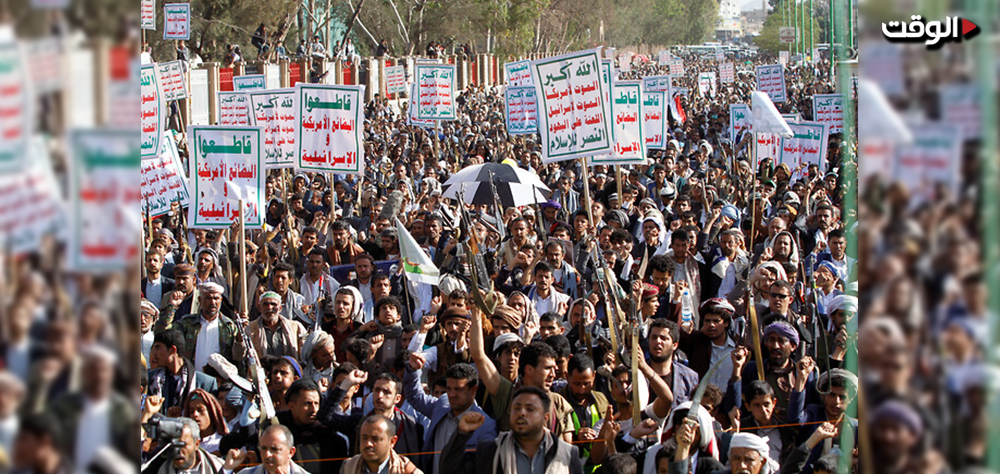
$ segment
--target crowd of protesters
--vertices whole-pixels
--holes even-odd
[[[715,70],[715,59],[691,56],[675,85],[692,87],[681,103],[687,120],[671,117],[669,142],[640,165],[582,169],[580,160],[543,164],[536,136],[506,134],[501,89],[471,86],[457,98],[459,118],[432,130],[407,125],[405,115],[378,98],[365,108],[365,177],[271,170],[267,176],[264,229],[187,230],[181,208],[150,223],[141,289],[142,423],[143,459],[148,460],[168,444],[171,455],[154,459],[149,472],[178,473],[247,470],[289,473],[550,473],[833,473],[844,460],[857,470],[859,421],[852,416],[858,395],[857,359],[904,364],[906,345],[921,336],[908,331],[913,309],[902,307],[916,283],[905,269],[917,262],[909,255],[889,253],[860,267],[856,255],[846,255],[847,240],[857,238],[856,216],[844,210],[845,168],[856,166],[852,148],[842,155],[839,135],[833,135],[824,166],[777,164],[766,156],[753,165],[752,134],[729,135],[729,103],[747,103],[755,81],[751,66],[775,61],[765,57],[739,65],[735,84],[719,84],[717,96],[697,97],[694,81],[700,69]],[[535,205],[497,209],[491,203],[466,206],[443,196],[442,184],[460,168],[501,161],[537,174],[552,191],[550,198]],[[876,458],[907,452],[909,438],[924,439],[929,421],[906,400],[906,374],[891,386],[884,375],[878,396],[868,395]],[[823,64],[791,66],[786,71],[790,100],[777,108],[811,119],[811,95],[835,90]],[[396,218],[441,271],[436,286],[407,279]],[[897,315],[861,327],[866,346],[858,353],[858,278],[885,289],[864,303]],[[953,333],[954,364],[970,363],[962,342],[970,325],[947,318],[939,323]],[[966,275],[955,279],[955,305],[972,312],[977,279]],[[621,79],[667,73],[665,68],[637,65]],[[861,252],[883,252],[880,247],[866,231]],[[964,271],[966,263],[947,254],[939,264]],[[477,254],[467,251],[470,234],[480,247]],[[471,278],[479,268],[488,281]]]

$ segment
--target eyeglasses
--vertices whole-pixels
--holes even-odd
[[[789,298],[792,296],[788,294],[784,294],[776,293],[771,292],[766,294],[770,297],[773,297],[777,299],[784,299]]]

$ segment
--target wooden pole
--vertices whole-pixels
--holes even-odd
[[[239,270],[240,312],[243,317],[247,317],[248,313],[247,288],[246,274],[245,241],[244,218],[245,213],[244,202],[241,198],[239,201],[239,214],[237,218],[239,223],[238,247],[239,251]],[[253,350],[253,348],[248,348],[248,350]]]
[[[585,157],[580,159],[581,165],[581,173],[583,182],[584,194],[584,203],[590,224],[596,228],[596,224],[593,220],[591,201],[589,186],[589,171],[587,165],[587,158]]]

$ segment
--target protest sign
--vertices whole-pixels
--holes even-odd
[[[707,95],[716,96],[715,73],[713,72],[704,72],[699,74],[698,79],[698,88],[699,96],[703,97]]]
[[[507,83],[508,87],[524,87],[528,86],[533,87],[534,85],[531,75],[531,68],[529,60],[524,60],[504,64],[504,69],[507,76]]]
[[[642,79],[643,85],[643,90],[646,92],[665,92],[669,91],[671,83],[671,75],[661,75],[659,76],[647,76]]]
[[[188,40],[190,35],[190,3],[169,3],[164,5],[164,31],[163,40]]]
[[[818,94],[813,97],[813,115],[814,121],[827,124],[829,128],[829,133],[839,133],[843,130],[844,118],[843,116],[844,112],[843,108],[844,103],[842,94]]]
[[[982,110],[979,101],[979,93],[976,84],[971,83],[939,85],[939,97],[942,122],[958,125],[965,140],[980,138],[982,132]]]
[[[665,148],[666,140],[666,92],[647,91],[643,91],[643,100],[642,104],[645,145],[647,149],[661,149]]]
[[[168,102],[173,100],[184,99],[188,97],[188,93],[186,87],[181,61],[178,60],[169,62],[157,64],[157,71],[161,85],[163,96],[163,101]]]
[[[754,136],[756,141],[755,146],[755,158],[756,162],[754,164],[755,168],[762,161],[768,157],[773,162],[780,158],[781,150],[781,137],[773,133],[755,133]]]
[[[49,36],[33,40],[19,40],[23,48],[23,56],[27,63],[27,69],[30,75],[31,88],[36,96],[63,91],[64,69],[63,63],[65,59],[62,49],[61,39],[54,36]]]
[[[155,0],[141,0],[140,15],[140,25],[141,29],[152,30],[156,30],[156,19]]]
[[[905,145],[897,145],[897,153],[893,168],[893,176],[894,180],[906,185],[913,196],[920,202],[942,197],[934,194],[935,184],[942,183],[955,197],[961,194],[960,186],[961,180],[960,169],[963,134],[960,124],[939,123],[907,124],[913,136],[913,143]]]
[[[610,75],[609,67],[602,70],[597,48],[533,61],[531,65],[537,96],[539,100],[538,128],[541,135],[543,162],[553,162],[599,154],[610,154],[614,146],[609,115],[604,105],[606,95],[604,77]]]
[[[614,139],[614,128],[611,124],[612,118],[612,111],[611,98],[612,84],[616,78],[614,71],[613,60],[607,59],[601,59],[601,80],[603,87],[603,109],[608,121],[611,134],[611,142],[613,147]]]
[[[144,214],[154,218],[165,214],[171,210],[171,203],[179,201],[181,207],[187,206],[189,202],[188,185],[187,177],[182,169],[180,157],[170,132],[165,132],[161,140],[161,153],[153,159],[142,161],[140,172],[140,189],[142,196],[141,206]]]
[[[358,174],[363,172],[364,151],[363,142],[364,114],[364,86],[349,86],[315,85],[297,83],[295,98],[297,135],[296,139],[298,167],[303,169],[341,173]]]
[[[235,92],[245,92],[267,90],[266,81],[266,76],[263,74],[250,74],[252,75],[233,76],[233,87]]]
[[[62,227],[64,206],[60,192],[60,188],[55,179],[47,146],[41,136],[34,136],[29,141],[28,158],[17,173],[0,174],[0,235],[7,236],[11,254],[16,255],[39,250],[42,236]]]
[[[401,66],[393,66],[385,68],[386,80],[386,93],[391,94],[396,94],[405,92],[406,88],[405,67],[400,65]]]
[[[829,132],[827,125],[816,122],[789,122],[788,124],[793,133],[792,137],[781,138],[780,155],[775,164],[786,163],[793,172],[793,179],[804,177],[805,169],[797,171],[802,165],[817,164],[820,170],[826,170],[826,157]]]
[[[797,122],[802,120],[800,114],[798,113],[794,113],[790,114],[781,114],[781,117],[787,122]]]
[[[407,116],[407,124],[427,128],[432,128],[436,126],[437,121],[432,119],[421,119],[417,118],[417,112],[418,104],[417,106],[416,84],[412,84],[410,87],[411,90],[410,99],[408,103]]]
[[[30,78],[17,42],[15,40],[13,31],[10,26],[1,26],[0,31],[0,108],[0,153],[0,172],[19,170],[24,161],[25,153],[31,131],[31,124],[34,123],[32,107],[33,101]]]
[[[658,57],[657,66],[664,67],[668,66],[671,58],[671,56],[668,50],[660,50],[658,53]]]
[[[864,47],[859,49],[859,60],[860,76],[865,77],[879,85],[887,96],[898,97],[906,95],[906,88],[903,73],[903,62],[901,45],[885,42],[874,42],[866,42]]]
[[[729,138],[734,141],[734,146],[737,138],[741,132],[752,131],[752,113],[748,104],[730,104]]]
[[[776,65],[765,65],[757,66],[756,70],[757,76],[757,89],[768,94],[769,98],[775,103],[780,103],[786,101],[786,91],[784,77],[784,68],[780,64]]]
[[[163,131],[163,124],[165,120],[163,95],[155,64],[141,65],[140,74],[141,114],[140,122],[141,132],[140,153],[142,157],[154,157],[159,153],[160,147],[159,141]]]
[[[69,212],[70,228],[68,246],[67,269],[74,272],[97,273],[122,270],[138,256],[138,242],[136,238],[141,228],[140,193],[136,192],[135,182],[140,166],[140,137],[130,130],[77,130],[69,131],[67,149],[71,155],[67,161],[69,168],[69,194],[73,211]]]
[[[721,84],[727,84],[735,82],[735,70],[733,62],[724,62],[719,65],[719,76]]]
[[[534,86],[528,87],[507,87],[505,91],[505,116],[508,133],[512,135],[521,134],[532,134],[537,133],[537,100]]]
[[[780,44],[790,44],[794,43],[797,37],[797,29],[794,27],[779,27],[779,40]]]
[[[250,105],[249,98],[246,93],[238,92],[228,92],[220,91],[218,100],[219,108],[219,125],[232,126],[250,126]]]
[[[859,158],[858,163],[859,185],[859,191],[864,192],[865,186],[869,178],[876,175],[885,178],[890,178],[895,159],[894,147],[891,141],[879,139],[880,140],[864,140],[859,142]]]
[[[612,83],[611,101],[612,99],[613,134],[615,143],[611,154],[594,155],[590,161],[593,165],[602,164],[640,164],[645,162],[645,143],[643,118],[643,98],[641,81],[623,81]]]
[[[725,52],[723,51],[717,51],[715,56],[717,63],[721,63],[725,61]]]
[[[670,75],[679,76],[684,76],[684,64],[683,59],[679,58],[675,58],[670,61],[670,65],[669,69]]]
[[[260,227],[262,222],[264,175],[262,159],[262,131],[259,127],[193,126],[188,129],[189,135],[189,176],[194,185],[193,204],[189,208],[188,226],[192,228],[228,228],[241,213],[246,227]],[[238,204],[243,199],[242,213]]]
[[[787,66],[787,65],[789,61],[790,53],[787,51],[779,51],[779,64],[782,66]]]
[[[196,69],[190,71],[189,75],[190,79],[190,101],[191,113],[189,123],[195,125],[209,125],[209,91],[208,70],[204,69]]]
[[[417,64],[415,70],[417,97],[417,117],[421,119],[448,120],[454,120],[456,116],[455,95],[455,88],[456,66],[449,65]]]
[[[262,127],[264,164],[265,169],[288,168],[296,166],[296,125],[295,88],[288,88],[246,93],[250,100],[251,120],[252,126]]]

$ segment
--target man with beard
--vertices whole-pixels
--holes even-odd
[[[597,426],[602,417],[608,413],[609,402],[604,394],[593,389],[596,376],[596,370],[593,359],[584,354],[575,354],[570,359],[567,367],[568,375],[568,383],[559,393],[574,407],[571,414],[573,425],[573,440],[579,443],[597,440]],[[580,454],[584,463],[590,458],[592,444],[580,444]],[[594,466],[588,466],[588,472],[593,473]]]
[[[426,350],[422,350],[427,334],[434,326],[436,318],[429,314],[422,318],[418,333],[414,336],[409,345],[408,350],[418,353],[425,359],[424,370],[428,371],[429,380],[435,380],[444,374],[450,366],[459,363],[472,363],[473,359],[470,354],[468,338],[471,321],[469,311],[461,307],[451,306],[441,316],[441,326],[445,331],[445,340],[438,344]]]
[[[260,360],[266,355],[278,357],[289,356],[295,359],[299,358],[299,352],[308,332],[300,322],[282,317],[281,313],[282,301],[281,296],[274,292],[267,292],[260,296],[258,303],[260,317],[250,323],[248,333]]]
[[[436,261],[439,252],[444,249],[448,242],[450,233],[444,232],[441,218],[435,214],[431,214],[424,219],[424,225],[425,237],[417,242],[428,251],[429,256]]]
[[[579,276],[575,268],[568,263],[564,258],[565,254],[565,248],[560,241],[554,240],[550,240],[545,246],[544,252],[546,260],[553,270],[554,285],[557,290],[575,299],[578,292],[578,286]]]
[[[809,220],[813,222],[805,228],[799,228],[802,246],[804,253],[818,253],[827,249],[828,239],[829,234],[835,227],[836,221],[834,208],[829,205],[820,205],[816,210],[814,215]]]
[[[339,472],[341,461],[330,461],[330,459],[346,457],[349,452],[347,443],[343,437],[334,435],[329,429],[318,422],[317,415],[319,411],[321,400],[319,388],[312,380],[299,379],[290,386],[286,393],[286,400],[290,409],[276,413],[277,421],[288,428],[296,439],[296,451],[290,457],[302,465],[306,471],[315,474],[331,474]],[[263,441],[267,432],[260,437]],[[266,462],[266,455],[261,459]]]
[[[702,378],[715,363],[721,360],[722,364],[708,381],[714,384],[722,390],[724,395],[732,370],[732,364],[730,358],[731,352],[736,348],[736,344],[728,334],[735,308],[726,300],[719,298],[713,298],[706,301],[701,305],[700,312],[701,319],[699,328],[697,332],[682,331],[679,342],[679,348],[688,356],[689,366]]]
[[[370,473],[385,474],[423,474],[407,457],[398,455],[395,448],[399,439],[395,423],[383,415],[373,414],[364,419],[360,428],[360,454],[353,457],[345,463],[342,470],[342,474],[366,474]]]
[[[333,298],[333,311],[334,321],[323,320],[322,326],[332,337],[336,346],[336,356],[338,361],[346,361],[346,356],[343,347],[346,340],[362,327],[360,320],[362,313],[362,305],[360,292],[352,286],[344,286],[337,290]]]
[[[334,338],[322,330],[313,330],[302,345],[301,360],[303,367],[303,378],[311,380],[318,384],[323,384],[324,391],[327,384],[331,383],[336,360]]]
[[[175,321],[175,310],[181,302],[182,293],[174,292],[169,303],[162,311],[154,329],[160,331],[176,328],[185,336],[185,358],[193,360],[196,371],[207,365],[209,355],[220,352],[232,363],[242,362],[244,349],[242,338],[238,337],[238,329],[232,320],[220,313],[223,300],[223,288],[215,283],[205,283],[200,286],[200,310],[198,314],[188,314]]]
[[[827,237],[828,243],[828,247],[826,251],[820,252],[817,256],[816,261],[819,262],[829,261],[838,269],[838,273],[845,276],[849,276],[854,273],[858,260],[846,255],[846,247],[847,243],[845,233],[843,229],[832,229]]]
[[[768,306],[757,306],[757,315],[763,315],[762,320],[764,327],[777,320],[787,322],[796,328],[801,340],[805,342],[798,352],[801,353],[805,351],[805,346],[813,342],[813,334],[806,325],[806,318],[792,311],[791,304],[794,298],[793,287],[787,280],[776,280],[770,286],[768,292],[763,295],[767,297]]]
[[[302,229],[299,246],[290,248],[288,254],[288,263],[294,266],[296,276],[301,277],[306,271],[306,261],[308,256],[313,249],[323,249],[318,245],[319,239],[319,231],[316,227],[308,226]]]
[[[167,416],[177,416],[180,412],[181,405],[191,391],[197,388],[213,393],[218,389],[216,380],[202,372],[195,369],[190,362],[181,355],[185,352],[185,342],[183,334],[177,329],[158,332],[155,336],[150,355],[151,370],[147,373],[149,394],[164,397],[163,407]]]
[[[373,299],[371,289],[373,272],[376,270],[374,258],[368,254],[361,254],[355,261],[355,278],[345,284],[358,288],[362,295],[363,299],[364,307],[373,306],[377,300]],[[366,323],[372,320],[367,318],[361,322]]]
[[[205,248],[198,251],[195,257],[196,271],[196,280],[199,285],[210,282],[218,284],[223,287],[223,295],[229,295],[229,290],[225,279],[222,274],[222,269],[219,263],[219,256],[217,252],[210,248]]]
[[[337,292],[341,285],[326,272],[326,257],[321,249],[313,249],[308,256],[306,262],[307,272],[299,279],[299,289],[301,293],[303,305],[301,309],[310,321],[315,315],[322,317],[329,309],[328,307],[320,308],[314,308],[321,295],[326,295],[327,305],[332,301],[332,296]]]
[[[846,415],[847,408],[852,402],[857,393],[858,385],[857,375],[843,369],[833,369],[820,375],[815,384],[815,389],[821,396],[821,403],[806,405],[806,392],[808,379],[815,367],[814,361],[808,356],[801,359],[795,368],[796,375],[793,387],[793,392],[789,395],[787,419],[788,423],[801,425],[798,439],[803,442],[824,422],[832,423],[842,433],[846,431],[851,439],[846,446],[853,446],[857,436],[858,419]],[[829,438],[823,443],[814,447],[802,472],[806,474],[812,474],[811,464],[821,456],[828,453],[835,446],[840,446],[841,437]]]
[[[328,260],[332,266],[336,266],[344,264],[353,264],[360,255],[364,254],[364,250],[361,246],[354,243],[349,228],[349,224],[343,220],[336,220],[329,225],[332,233],[332,244],[327,246],[326,251]]]
[[[158,308],[161,304],[162,297],[174,290],[174,280],[166,277],[161,274],[164,262],[164,258],[162,254],[154,251],[146,254],[146,276],[141,281],[140,286],[142,294]]]
[[[567,171],[564,175],[559,178],[557,187],[552,193],[552,199],[560,203],[561,209],[565,209],[569,213],[575,212],[580,206],[580,193],[572,188],[573,180],[573,171]]]
[[[276,424],[267,427],[260,436],[257,448],[262,455],[260,465],[243,469],[237,474],[305,474],[313,471],[307,471],[293,461],[293,457],[298,453],[297,444],[291,430],[287,426]],[[230,474],[241,465],[246,457],[246,451],[230,450],[224,463],[223,474]]]
[[[713,247],[703,256],[705,262],[704,267],[700,269],[702,280],[702,298],[714,297],[727,298],[730,292],[736,289],[740,281],[745,279],[750,265],[746,252],[742,249],[743,241],[743,233],[736,229],[729,229],[722,232],[719,237],[719,244]],[[713,211],[713,218],[718,217],[718,212]],[[706,229],[710,228],[710,224],[706,224]]]
[[[534,305],[537,313],[542,314],[552,311],[564,316],[571,300],[569,296],[556,290],[553,285],[554,283],[554,277],[552,268],[546,261],[540,261],[535,264],[533,271],[533,278],[534,284],[525,288],[524,291]]]
[[[774,388],[777,401],[776,414],[782,418],[786,418],[785,408],[789,406],[789,397],[793,391],[799,376],[791,356],[799,344],[800,340],[798,333],[791,325],[783,321],[775,321],[764,328],[761,349],[764,353],[764,379]],[[748,394],[750,381],[757,380],[757,362],[751,356],[746,359],[734,360],[733,383],[742,383],[741,392]],[[807,372],[804,382],[811,387],[814,381],[814,376]]]
[[[178,474],[182,473],[215,474],[223,469],[223,460],[199,447],[200,437],[200,430],[197,423],[189,418],[178,418],[183,426],[179,440],[184,445],[175,449],[172,460],[161,465],[158,474]]]
[[[473,453],[463,452],[469,439],[484,423],[483,415],[476,413],[464,415],[459,422],[458,428],[443,453],[442,472],[464,474],[538,473],[542,472],[582,474],[583,469],[577,447],[573,446],[546,430],[551,422],[552,401],[549,393],[537,387],[527,386],[517,390],[512,397],[508,419],[511,430],[503,433],[497,438],[480,441]]]
[[[710,474],[777,474],[779,470],[778,462],[770,457],[768,447],[764,439],[753,434],[743,433],[737,433],[731,438],[728,454],[728,464],[722,469],[712,470]],[[690,471],[688,454],[692,446],[697,441],[698,423],[685,423],[678,428],[678,447],[674,457],[674,461],[669,464],[669,474],[688,474]],[[695,472],[703,472],[699,469]],[[701,463],[697,463],[699,468]]]
[[[649,365],[653,370],[668,386],[673,394],[673,407],[690,400],[699,383],[699,375],[691,369],[674,361],[674,356],[680,341],[680,331],[676,322],[664,319],[652,319],[649,324],[648,341]],[[656,395],[654,391],[650,396],[649,400],[654,400]]]
[[[194,266],[187,264],[177,264],[174,269],[174,291],[163,295],[160,306],[161,312],[171,300],[178,297],[181,301],[174,311],[179,314],[184,314],[197,313],[199,309],[198,304],[199,296],[196,287],[196,270]],[[180,292],[180,296],[176,295]]]
[[[509,223],[510,238],[502,243],[498,251],[500,259],[498,261],[503,263],[505,269],[512,271],[516,265],[516,259],[518,254],[523,246],[528,243],[528,226],[527,221],[522,218],[516,218]]]

